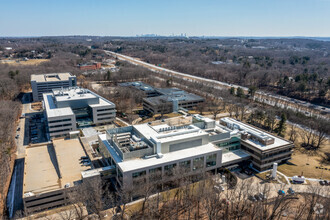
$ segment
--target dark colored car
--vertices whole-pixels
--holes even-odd
[[[264,193],[259,193],[258,195],[261,200],[266,200],[267,199],[266,195],[262,194]]]
[[[295,192],[292,188],[289,188],[287,192],[292,195],[296,193]]]
[[[257,193],[255,196],[254,194],[254,197],[257,201],[262,200]]]
[[[249,200],[254,202],[257,201],[255,197],[253,195],[249,195],[248,198]]]

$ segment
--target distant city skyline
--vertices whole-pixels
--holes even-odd
[[[22,37],[27,36],[57,36],[80,35],[107,36],[133,36],[151,34],[166,36],[186,34],[187,36],[252,37],[293,37],[297,36],[314,37],[330,37],[330,0],[254,0],[234,0],[230,1],[220,0],[207,0],[203,1],[191,0],[183,0],[177,1],[173,0],[161,1],[143,0],[137,1],[129,0],[123,1],[79,0],[63,1],[65,0],[51,1],[32,0],[28,1],[18,0],[8,1],[0,0],[1,9],[0,18],[0,36]]]

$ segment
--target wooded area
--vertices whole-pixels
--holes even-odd
[[[147,38],[143,39],[123,39],[115,41],[109,41],[104,48],[134,57],[140,58],[144,61],[160,66],[177,71],[233,84],[265,90],[278,93],[278,94],[329,106],[330,71],[330,42],[326,42],[303,39],[211,39],[196,38],[188,39],[183,38],[179,39],[172,39]]]

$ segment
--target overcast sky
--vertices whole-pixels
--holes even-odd
[[[0,0],[0,36],[37,36],[70,35],[131,36],[146,34],[168,35],[185,33],[189,36],[310,36],[330,37],[330,0],[161,0],[92,0],[51,0]]]

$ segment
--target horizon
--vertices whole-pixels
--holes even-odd
[[[0,38],[37,38],[58,37],[109,37],[130,38],[156,38],[160,37],[169,38],[238,38],[238,39],[242,38],[251,39],[255,38],[260,39],[277,39],[281,38],[288,39],[298,39],[296,38],[305,39],[312,39],[316,38],[325,39],[330,38],[330,34],[329,36],[222,36],[212,35],[208,36],[200,35],[189,36],[171,35],[161,35],[153,34],[149,33],[151,34],[143,34],[137,35],[139,34],[129,36],[119,35],[81,35],[77,34],[73,35],[49,35],[21,36],[0,36]],[[154,36],[146,36],[148,35],[156,35]]]
[[[165,2],[161,1],[142,0],[138,2],[128,0],[123,2],[111,1],[103,1],[79,0],[49,2],[34,0],[29,1],[15,0],[2,3],[2,12],[0,16],[0,37],[7,37],[78,36],[110,36],[131,37],[150,33],[162,36],[170,36],[174,33],[179,36],[182,32],[189,36],[230,37],[330,37],[330,29],[326,28],[330,22],[330,0],[281,0],[266,2],[259,0],[244,1],[246,0],[222,1],[207,0],[202,2],[195,0],[185,0],[179,1],[169,0]]]

